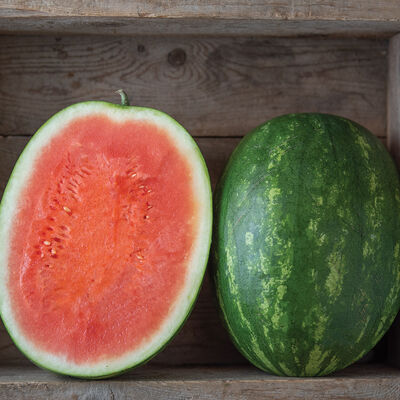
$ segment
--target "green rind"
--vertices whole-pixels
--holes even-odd
[[[149,111],[156,115],[169,119],[175,125],[186,132],[187,137],[191,141],[202,166],[202,171],[209,185],[209,208],[212,209],[212,200],[211,183],[208,169],[203,156],[197,144],[189,133],[175,120],[170,116],[162,111],[150,108],[133,106],[122,105],[101,101],[89,101],[74,104],[63,109],[55,114],[43,124],[31,138],[19,157],[12,171],[9,179],[3,193],[2,200],[7,197],[7,192],[12,183],[14,171],[18,168],[19,164],[23,162],[24,154],[28,154],[35,140],[39,137],[39,133],[55,118],[60,116],[66,111],[87,104],[99,104],[111,108]],[[175,330],[159,348],[155,349],[153,353],[148,357],[140,362],[129,365],[120,370],[114,371],[110,371],[110,374],[105,375],[77,374],[69,374],[67,375],[76,378],[97,380],[111,378],[122,374],[132,369],[140,366],[146,363],[162,351],[174,338],[179,332],[189,317],[197,300],[205,274],[209,256],[209,250],[205,257],[205,261],[202,267],[203,271],[199,285],[196,290],[193,299],[188,308],[188,311],[184,318]],[[65,375],[65,371],[49,367],[37,361],[33,353],[28,353],[23,350],[7,325],[0,311],[0,318],[5,328],[12,339],[16,347],[33,363],[39,367],[53,372],[58,374]],[[212,232],[210,228],[207,243],[208,250],[211,246]],[[0,221],[2,213],[2,202],[0,202]],[[212,225],[213,214],[211,213],[210,225]]]
[[[299,376],[325,375],[353,363],[372,348],[388,329],[400,307],[400,195],[399,180],[395,165],[379,140],[361,126],[344,118],[321,114],[293,114],[276,118],[259,127],[244,138],[232,155],[216,190],[214,206],[213,270],[216,289],[223,318],[233,341],[241,353],[259,368],[278,375]]]

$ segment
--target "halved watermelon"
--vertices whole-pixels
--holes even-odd
[[[59,112],[37,131],[20,157],[12,173],[1,203],[0,220],[0,308],[3,321],[15,343],[26,356],[38,365],[62,374],[89,378],[110,377],[143,363],[160,351],[177,332],[189,314],[199,290],[207,262],[211,238],[212,211],[210,182],[206,166],[197,145],[183,127],[166,114],[152,109],[91,101],[73,105]]]

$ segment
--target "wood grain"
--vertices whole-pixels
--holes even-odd
[[[393,37],[390,41],[389,50],[387,96],[387,129],[388,147],[398,166],[400,167],[400,89],[400,34]]]
[[[4,32],[77,33],[130,34],[221,34],[292,36],[316,34],[329,35],[392,35],[400,31],[400,11],[397,0],[363,0],[362,5],[356,0],[347,1],[339,0],[273,0],[262,1],[240,0],[227,0],[222,3],[208,0],[192,0],[182,1],[174,0],[166,2],[139,0],[116,0],[111,2],[107,0],[74,0],[66,2],[62,0],[1,0],[0,5],[0,31]]]
[[[311,20],[355,20],[398,21],[400,17],[400,11],[397,0],[363,0],[362,7],[358,0],[273,0],[260,1],[246,0],[226,0],[222,3],[209,0],[171,0],[167,2],[152,0],[115,0],[111,2],[106,0],[71,0],[67,2],[60,0],[3,0],[0,4],[1,15],[5,17],[22,16],[37,17],[50,16],[55,17],[68,16],[107,16],[118,17],[122,16],[148,18],[181,18],[242,19],[288,20],[292,19]]]
[[[99,17],[95,16],[89,17],[82,16],[64,17],[41,16],[23,17],[8,17],[4,18],[0,17],[0,33],[7,34],[35,33],[40,34],[59,34],[134,35],[212,35],[227,36],[231,35],[252,36],[256,35],[269,36],[292,37],[315,35],[350,37],[378,37],[387,38],[394,35],[400,31],[400,21],[342,20],[301,20],[295,19],[287,20],[273,19],[269,20],[261,19],[220,19],[184,18]]]
[[[70,104],[88,99],[118,101],[114,91],[122,86],[130,95],[132,103],[161,109],[175,117],[195,136],[241,136],[268,119],[283,113],[312,111],[332,113],[351,118],[367,127],[378,136],[386,136],[386,52],[387,40],[306,38],[287,39],[275,38],[160,37],[44,36],[2,36],[0,40],[0,135],[32,134],[50,115]]]
[[[17,399],[76,399],[80,398],[91,399],[163,399],[167,400],[186,399],[239,399],[243,400],[274,399],[342,399],[383,399],[388,400],[400,398],[400,370],[379,365],[363,366],[354,366],[332,376],[320,378],[290,378],[271,376],[250,366],[240,367],[210,367],[156,368],[149,365],[137,369],[123,376],[103,381],[86,381],[57,376],[34,367],[16,368],[4,367],[0,369],[0,400]]]
[[[387,94],[387,144],[388,148],[396,162],[399,169],[400,167],[400,81],[400,33],[390,40],[389,50]],[[396,318],[388,334],[388,347],[390,350],[388,353],[388,361],[393,365],[400,367],[400,313]]]

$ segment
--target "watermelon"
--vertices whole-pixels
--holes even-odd
[[[200,151],[188,132],[168,115],[153,109],[128,106],[126,96],[122,93],[122,106],[100,101],[81,102],[62,110],[47,121],[32,138],[20,157],[13,171],[2,199],[0,217],[0,307],[2,320],[15,343],[24,354],[37,365],[62,374],[87,378],[96,378],[112,376],[143,363],[152,357],[168,343],[188,317],[200,288],[208,257],[212,226],[212,205],[209,175]]]
[[[283,376],[321,376],[343,368],[359,359],[375,345],[390,326],[400,306],[400,199],[399,178],[393,161],[380,141],[360,125],[344,118],[321,114],[290,114],[273,119],[248,134],[234,151],[218,185],[214,200],[213,275],[222,316],[233,342],[242,354],[257,367],[270,373]]]

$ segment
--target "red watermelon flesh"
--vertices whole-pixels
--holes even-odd
[[[62,127],[35,159],[34,168],[19,195],[18,209],[12,219],[7,282],[10,306],[18,331],[37,350],[64,359],[75,368],[106,363],[136,352],[140,352],[165,325],[171,325],[171,315],[188,290],[193,253],[197,251],[199,234],[204,216],[204,207],[196,192],[190,157],[176,145],[176,141],[161,124],[145,118],[116,120],[105,113],[93,113],[72,119]],[[184,320],[190,307],[186,307],[180,320]],[[199,281],[189,293],[198,291]],[[199,263],[204,270],[204,259]],[[90,372],[77,375],[91,376]]]

